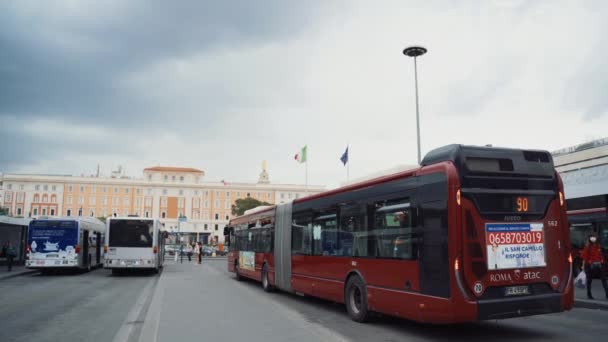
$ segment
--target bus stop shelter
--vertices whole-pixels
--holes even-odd
[[[16,218],[5,216],[0,216],[0,248],[9,240],[17,252],[17,256],[14,260],[14,265],[24,265],[26,250],[27,236],[28,226],[31,219],[27,218]],[[6,265],[7,260],[5,255],[2,255],[0,250],[0,265]]]

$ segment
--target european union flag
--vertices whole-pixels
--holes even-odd
[[[341,162],[345,165],[347,164],[348,160],[348,145],[345,151],[341,157],[340,158]]]

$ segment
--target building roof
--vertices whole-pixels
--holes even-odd
[[[155,172],[176,172],[195,173],[204,174],[204,171],[198,169],[192,168],[178,167],[158,166],[156,167],[152,167],[146,168],[145,167],[144,172],[150,171]]]

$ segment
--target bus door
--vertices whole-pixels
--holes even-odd
[[[83,245],[82,253],[83,267],[87,267],[88,266],[90,262],[89,253],[89,231],[85,230],[84,229],[82,237]]]
[[[102,250],[101,241],[102,241],[101,237],[101,233],[97,232],[96,235],[96,264],[98,264],[98,266],[101,262],[101,248]]]

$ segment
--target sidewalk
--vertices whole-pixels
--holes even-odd
[[[587,294],[586,289],[580,289],[575,287],[575,292],[574,296],[575,302],[575,307],[579,307],[593,309],[597,309],[608,310],[608,300],[605,293],[600,279],[593,279],[592,284],[592,296],[595,298],[592,300],[587,299]]]
[[[10,278],[19,276],[34,273],[39,271],[36,270],[32,270],[28,269],[23,266],[14,266],[13,265],[11,273],[7,271],[7,266],[0,266],[0,280],[8,279]]]

